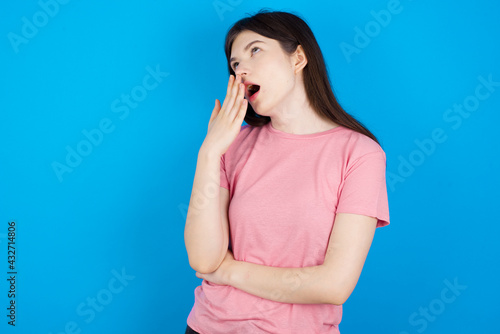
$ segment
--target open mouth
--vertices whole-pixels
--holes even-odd
[[[255,94],[255,93],[259,91],[260,87],[259,85],[255,85],[251,84],[249,85],[248,85],[247,89],[249,97],[250,97]]]

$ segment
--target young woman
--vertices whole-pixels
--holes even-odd
[[[190,264],[203,283],[195,289],[195,303],[188,317],[186,333],[339,333],[343,304],[351,294],[359,278],[376,229],[390,224],[385,177],[385,154],[374,135],[343,110],[334,97],[321,51],[308,25],[298,16],[285,12],[262,11],[236,22],[226,36],[225,50],[230,74],[226,97],[222,106],[217,99],[209,121],[207,134],[199,153],[184,235]],[[249,124],[241,126],[244,119]]]

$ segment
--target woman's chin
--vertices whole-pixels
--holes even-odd
[[[253,109],[258,116],[264,117],[268,116],[268,113],[264,110],[262,109],[264,108],[260,108],[253,106],[252,107]]]

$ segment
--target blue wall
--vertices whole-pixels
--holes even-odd
[[[131,333],[183,333],[194,298],[193,289],[202,282],[189,266],[182,233],[195,170],[198,149],[203,141],[215,98],[224,99],[228,76],[223,49],[224,35],[233,22],[263,7],[298,12],[308,21],[323,51],[335,91],[342,105],[376,134],[386,152],[391,225],[378,231],[357,287],[345,305],[341,333],[492,333],[499,314],[497,281],[500,226],[497,211],[500,166],[497,133],[500,108],[500,38],[499,4],[495,1],[376,0],[321,2],[314,6],[302,1],[179,1],[65,1],[44,0],[3,3],[0,22],[1,145],[0,166],[0,328],[2,333]],[[16,329],[8,324],[9,291],[7,253],[9,220],[16,223],[15,249]]]

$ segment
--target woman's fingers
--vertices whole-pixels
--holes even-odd
[[[243,99],[238,112],[236,116],[236,122],[239,124],[243,123],[244,117],[245,117],[248,103],[248,100],[244,99]]]
[[[234,109],[230,111],[231,115],[237,118],[242,107],[246,100],[244,98],[244,85],[240,83],[238,89],[233,108]]]
[[[237,78],[236,78],[232,75],[230,75],[228,83],[227,91],[226,96],[223,103],[222,108],[223,111],[229,110],[231,107],[231,98],[235,82]]]
[[[230,119],[233,120],[239,118],[241,110],[246,110],[247,105],[248,101],[246,101],[244,97],[245,89],[244,84],[241,83],[241,76],[237,75],[236,76],[230,75],[227,91],[227,94],[219,113],[221,117],[226,116],[230,116]]]
[[[227,104],[224,110],[225,114],[231,114],[233,108],[236,103],[236,97],[238,96],[238,92],[241,81],[241,77],[240,75],[236,75],[236,76],[232,82],[231,91],[230,89],[229,94],[226,98],[227,100]],[[223,102],[226,103],[226,101]]]
[[[211,115],[207,131],[207,135],[203,144],[207,147],[211,147],[211,149],[222,154],[227,150],[238,134],[246,112],[248,102],[244,97],[245,90],[244,86],[241,82],[241,78],[239,75],[235,77],[231,75],[229,79],[227,94],[222,107],[219,100],[216,99],[214,108]]]
[[[233,81],[233,83],[230,91],[230,95],[227,97],[228,103],[226,107],[225,112],[227,114],[231,114],[232,108],[234,107],[236,98],[238,91],[238,85],[239,87],[238,81],[240,81],[241,80],[238,74]]]

